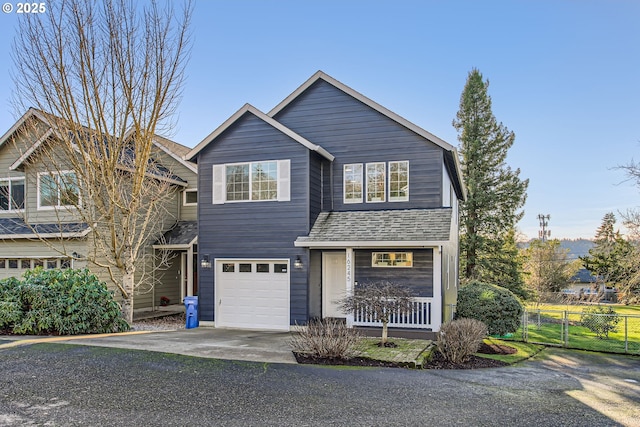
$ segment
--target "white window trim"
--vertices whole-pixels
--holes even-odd
[[[46,175],[51,176],[58,176],[72,173],[76,175],[77,180],[77,175],[74,170],[63,170],[61,171],[53,171],[39,172],[37,178],[37,210],[52,210],[68,208],[73,207],[73,205],[59,205],[61,196],[60,191],[60,184],[58,180],[57,184],[57,198],[56,205],[52,206],[41,206],[41,177]],[[82,201],[80,192],[78,192],[78,206],[82,206]]]
[[[362,163],[351,163],[343,165],[343,204],[363,203],[365,190],[363,175],[365,167]],[[346,189],[347,185],[346,178],[346,168],[350,166],[352,167],[357,166],[361,166],[360,174],[361,196],[359,199],[347,199],[347,193]]]
[[[4,178],[0,178],[0,186],[4,183],[9,183],[9,205],[10,205],[9,209],[5,210],[0,209],[0,213],[23,212],[25,208],[17,209],[11,208],[12,203],[11,194],[11,190],[12,182],[17,181],[23,181],[24,193],[24,200],[23,202],[26,206],[26,201],[27,197],[26,192],[26,181],[25,177],[8,177]]]
[[[226,164],[213,165],[212,177],[213,181],[212,188],[212,204],[238,203],[277,202],[290,201],[291,189],[291,163],[290,159],[276,160],[264,160],[248,162],[224,163]],[[251,198],[247,200],[227,200],[226,169],[229,166],[248,165],[250,173],[249,182],[249,195],[252,196],[252,184],[251,173],[252,165],[256,163],[266,163],[269,162],[276,162],[276,178],[277,186],[276,193],[276,198],[264,200],[252,200]]]
[[[188,206],[197,206],[197,202],[193,203],[188,203],[187,200],[187,193],[193,193],[193,192],[197,193],[197,188],[189,188],[191,189],[187,189],[183,190],[183,206],[187,207]]]
[[[414,259],[412,251],[379,251],[377,252],[372,252],[372,267],[375,268],[413,268]],[[392,254],[390,253],[399,254],[399,253],[406,254],[411,254],[411,265],[379,265],[375,263],[376,255],[381,254]]]
[[[369,162],[371,163],[366,163],[364,173],[366,177],[366,184],[364,194],[364,200],[368,203],[383,203],[387,201],[387,188],[388,178],[386,175],[387,171],[387,167],[386,162]],[[384,192],[383,196],[381,200],[374,200],[370,201],[368,200],[369,188],[369,180],[368,167],[374,165],[383,165],[383,170],[385,174],[383,188]]]
[[[387,167],[387,178],[388,200],[390,202],[405,202],[409,201],[410,187],[409,182],[410,184],[409,172],[410,174],[409,163],[411,163],[407,160],[402,160],[398,161],[389,161]],[[402,197],[391,197],[391,165],[394,163],[406,163],[407,167],[407,187],[406,196]]]

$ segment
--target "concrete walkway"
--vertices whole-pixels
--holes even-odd
[[[12,342],[0,345],[0,349],[35,343],[54,342],[82,345],[122,348],[179,354],[191,356],[231,360],[237,360],[272,363],[297,363],[289,345],[290,332],[252,331],[228,329],[218,329],[210,327],[200,327],[193,329],[155,332],[149,331],[140,331],[112,334],[86,335],[69,337],[65,336],[49,337],[11,337]]]

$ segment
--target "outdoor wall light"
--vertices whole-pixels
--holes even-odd
[[[296,260],[294,262],[294,268],[298,269],[302,269],[303,268],[303,264],[301,259],[300,256],[297,256]]]
[[[72,254],[72,257],[75,259],[79,259],[84,257],[80,254],[74,251]]]
[[[206,269],[212,268],[211,267],[212,265],[208,255],[203,255],[203,257],[201,261],[201,268]]]

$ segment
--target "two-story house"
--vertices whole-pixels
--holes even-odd
[[[39,266],[43,268],[77,268],[88,267],[109,284],[109,276],[94,264],[87,261],[89,253],[93,253],[92,224],[81,222],[73,206],[91,204],[91,200],[79,200],[81,183],[77,180],[75,171],[51,164],[47,151],[56,152],[58,130],[53,128],[49,115],[31,108],[0,139],[0,278],[21,276],[25,271]],[[152,156],[155,161],[172,174],[171,195],[167,198],[164,235],[153,239],[145,249],[145,262],[152,263],[142,270],[153,275],[140,286],[134,298],[134,309],[149,309],[160,305],[162,296],[169,298],[172,304],[181,304],[182,297],[196,293],[194,261],[197,248],[197,227],[196,218],[197,192],[196,165],[183,159],[189,148],[164,138],[156,137]]]
[[[318,72],[266,114],[246,104],[187,154],[186,159],[198,163],[199,281],[200,320],[214,322],[216,327],[286,330],[315,318],[342,317],[352,326],[376,325],[375,320],[341,313],[338,301],[361,284],[385,280],[409,287],[416,297],[412,315],[393,318],[390,326],[438,331],[443,320],[451,316],[451,304],[455,304],[458,282],[458,201],[466,197],[456,148],[322,72]]]

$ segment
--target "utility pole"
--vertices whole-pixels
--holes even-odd
[[[547,229],[548,225],[549,225],[550,215],[538,214],[537,218],[538,218],[540,225],[541,229],[539,232],[539,237],[544,243],[549,236],[550,238],[551,231]]]

